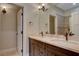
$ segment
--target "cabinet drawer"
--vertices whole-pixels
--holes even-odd
[[[39,44],[39,48],[40,56],[45,56],[47,54],[45,53],[46,51],[45,43],[39,41],[38,46]]]
[[[55,46],[47,44],[46,46],[46,50],[52,52],[56,51],[55,52],[55,55],[60,56],[79,56],[79,54],[72,51],[66,50],[66,49]]]

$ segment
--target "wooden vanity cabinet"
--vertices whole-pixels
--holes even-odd
[[[67,54],[65,54],[60,51],[59,52],[59,48],[56,48],[56,47],[52,45],[46,44],[46,55],[49,56],[65,56]]]
[[[38,42],[32,39],[32,41],[30,38],[29,44],[30,42],[29,47],[30,45],[29,51],[30,49],[29,54],[32,56],[39,56],[39,49]]]
[[[41,42],[37,43],[39,44],[39,56],[46,56],[46,50],[45,43]]]
[[[39,42],[39,41],[33,39],[29,39],[29,52],[30,56],[45,56],[46,52],[45,54],[46,51],[45,48],[46,50],[45,45],[43,42]]]
[[[67,50],[56,46],[45,43],[31,38],[29,38],[29,55],[32,56],[79,56],[79,54],[72,51]]]
[[[46,46],[47,56],[79,56],[79,53],[74,52],[66,49],[55,46],[54,45],[46,44]]]

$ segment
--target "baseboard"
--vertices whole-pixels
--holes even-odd
[[[17,52],[16,48],[9,48],[11,49],[6,49],[0,50],[0,56],[11,56],[17,53]]]

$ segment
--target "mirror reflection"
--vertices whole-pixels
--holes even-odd
[[[78,28],[79,22],[79,18],[78,20],[79,16],[79,11],[78,10],[79,8],[77,7],[79,4],[78,3],[74,5],[72,4],[74,3],[65,3],[67,4],[61,3],[53,3],[45,4],[47,3],[43,4],[39,3],[41,4],[33,4],[34,6],[38,6],[34,8],[34,11],[29,18],[31,18],[27,21],[30,22],[31,21],[32,22],[32,26],[29,27],[31,28],[29,32],[31,33],[29,34],[40,34],[42,31],[44,35],[49,34],[65,35],[67,34],[65,33],[69,33],[69,35],[79,35],[79,31],[78,33],[79,27]],[[66,6],[69,5],[68,7]]]

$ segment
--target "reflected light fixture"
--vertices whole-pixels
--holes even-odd
[[[6,7],[4,6],[2,10],[2,13],[5,14],[6,12]]]
[[[42,4],[38,6],[38,9],[43,11],[43,12],[48,10],[45,6],[45,4]]]

